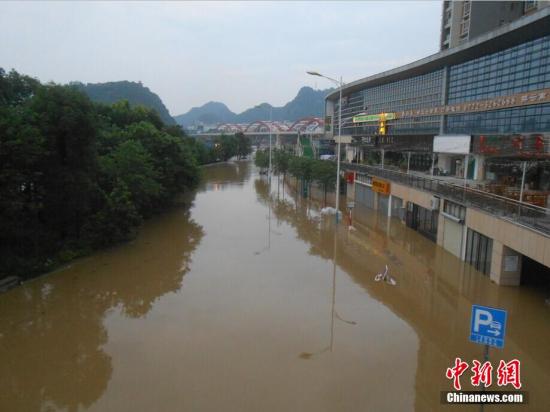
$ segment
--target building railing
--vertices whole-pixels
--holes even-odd
[[[384,169],[380,167],[350,163],[343,163],[343,169],[353,170],[358,172],[385,179],[408,186],[433,193],[438,196],[469,207],[473,207],[487,212],[502,219],[528,227],[550,237],[550,209],[540,207],[468,187],[455,184],[435,178],[419,176],[415,174],[409,174],[389,169]]]

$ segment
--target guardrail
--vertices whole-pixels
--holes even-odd
[[[550,209],[528,204],[479,190],[447,182],[440,179],[415,175],[373,166],[350,163],[343,163],[343,168],[356,171],[385,179],[426,191],[469,207],[474,207],[488,212],[500,218],[528,227],[550,237]]]

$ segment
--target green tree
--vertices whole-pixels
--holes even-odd
[[[151,156],[139,141],[134,141],[128,140],[120,145],[114,150],[100,159],[101,171],[104,176],[102,187],[104,187],[110,192],[114,191],[116,183],[121,182],[129,192],[138,212],[143,216],[148,216],[152,214],[153,206],[159,200],[163,193],[163,186],[158,182],[159,174],[155,169]]]
[[[83,230],[92,247],[101,247],[132,238],[136,229],[142,220],[140,215],[132,199],[132,194],[122,179],[116,178],[111,193],[104,193],[104,203],[102,207],[98,212],[91,216]]]
[[[252,148],[250,139],[249,137],[244,135],[244,133],[240,132],[235,135],[237,146],[236,150],[238,158],[243,158],[247,156],[252,152]]]
[[[312,166],[313,160],[308,158],[294,156],[290,158],[288,170],[290,174],[300,181],[304,188],[309,188],[312,178]]]
[[[92,200],[97,194],[97,155],[96,151],[97,125],[93,105],[86,96],[72,88],[54,85],[39,87],[30,102],[30,109],[34,112],[33,123],[45,140],[44,155],[39,166],[41,177],[38,184],[42,189],[42,203],[41,218],[47,223],[49,232],[57,232],[60,241],[72,237],[79,238],[79,231],[91,209]]]
[[[237,139],[233,136],[222,135],[216,139],[215,145],[215,149],[216,157],[223,161],[227,161],[238,154],[237,149]]]
[[[254,162],[257,167],[263,170],[263,169],[267,169],[269,166],[269,154],[267,150],[257,150],[255,154]]]
[[[327,191],[335,186],[336,180],[336,172],[337,168],[335,162],[322,160],[314,160],[312,164],[312,179],[320,185],[322,186],[324,193],[324,206],[326,206]]]
[[[286,152],[282,150],[275,150],[273,153],[273,165],[275,173],[280,174],[284,176],[288,173],[289,169],[289,164],[291,155]]]
[[[21,75],[12,69],[8,74],[0,67],[0,106],[18,105],[22,103],[32,96],[40,86],[39,81],[28,76]]]
[[[55,263],[78,255],[91,248],[104,246],[131,237],[142,220],[165,207],[180,193],[196,186],[199,178],[199,153],[206,162],[214,157],[212,151],[190,138],[177,126],[165,126],[155,111],[142,107],[132,107],[124,101],[108,106],[94,103],[75,86],[41,85],[38,81],[13,71],[8,74],[0,68],[0,200],[0,277],[10,273],[28,275],[51,268]],[[237,144],[225,142],[226,150],[230,156]]]

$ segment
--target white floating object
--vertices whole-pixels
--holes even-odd
[[[387,265],[385,265],[385,269],[384,273],[379,273],[375,276],[374,280],[377,282],[382,280],[389,284],[393,286],[395,286],[397,283],[396,279],[389,275],[388,273],[389,269]]]
[[[383,273],[379,273],[375,276],[374,280],[378,282],[378,281],[383,280],[385,280],[387,275],[388,270],[388,266],[386,264],[385,268],[385,272],[382,274]]]
[[[320,213],[323,215],[332,215],[336,213],[336,209],[332,207],[325,207],[321,209]]]

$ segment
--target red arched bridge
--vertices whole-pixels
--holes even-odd
[[[256,136],[269,135],[278,135],[319,134],[324,134],[324,120],[318,117],[307,117],[293,122],[281,121],[258,120],[247,124],[222,123],[196,136],[210,136],[224,134],[244,133],[246,135]]]

